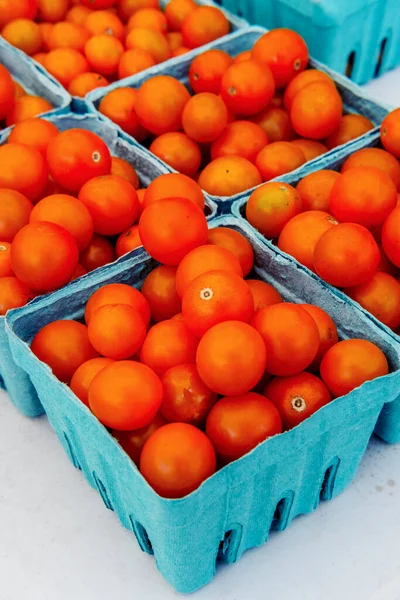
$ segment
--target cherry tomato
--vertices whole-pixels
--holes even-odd
[[[141,453],[144,445],[147,440],[155,431],[166,424],[166,422],[158,413],[151,422],[150,424],[142,428],[131,431],[124,431],[112,430],[112,434],[124,450],[137,466],[139,466]]]
[[[168,320],[155,324],[149,331],[140,351],[140,358],[141,362],[147,365],[160,375],[170,368],[177,365],[187,363],[194,363],[198,341],[195,337],[189,330],[185,323],[177,320]]]
[[[101,358],[94,358],[87,361],[80,365],[73,375],[70,384],[70,388],[79,399],[87,406],[89,406],[88,397],[88,393],[90,385],[94,378],[100,371],[114,362],[112,359],[100,357]]]

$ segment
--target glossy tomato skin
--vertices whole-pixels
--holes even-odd
[[[122,431],[136,430],[149,425],[154,418],[161,404],[163,392],[161,382],[157,375],[148,366],[132,361],[119,361],[103,369],[93,380],[89,390],[89,405],[92,411],[105,426]]]
[[[400,208],[398,205],[389,215],[383,224],[382,233],[382,243],[383,249],[388,258],[395,266],[400,267]]]
[[[0,315],[4,316],[8,310],[26,305],[31,297],[31,293],[29,289],[14,276],[0,278]]]
[[[295,374],[307,368],[315,358],[319,347],[319,336],[318,329],[314,320],[305,310],[298,305],[290,303],[278,303],[265,308],[257,312],[253,319],[252,324],[261,335],[266,346],[267,361],[265,370],[270,374],[282,376]]]
[[[317,274],[328,283],[334,286],[345,288],[365,283],[372,278],[376,271],[380,261],[380,251],[371,233],[363,226],[353,223],[340,223],[326,231],[320,238],[315,247],[314,254],[314,267]]]
[[[368,311],[384,324],[393,329],[397,329],[400,324],[400,284],[398,280],[386,273],[380,272],[376,272],[372,279],[363,284],[352,288],[348,288],[347,292],[350,297],[361,305],[364,309]]]
[[[307,46],[302,37],[293,30],[284,28],[278,28],[270,31],[262,36],[255,44],[252,51],[252,58],[270,67],[277,87],[280,88],[285,86],[298,74],[306,68],[309,56]]]
[[[103,286],[94,292],[87,302],[85,310],[85,321],[88,326],[92,317],[97,310],[103,306],[108,305],[125,304],[130,306],[139,312],[147,328],[150,322],[150,309],[145,297],[136,289],[126,284],[118,283],[114,283]]]
[[[147,440],[156,430],[168,423],[157,413],[156,415],[149,425],[142,428],[131,431],[124,431],[112,430],[112,434],[124,450],[133,461],[139,467],[141,453],[144,445]]]
[[[246,277],[252,269],[254,261],[254,251],[248,239],[241,233],[233,229],[226,227],[217,227],[209,230],[208,240],[208,244],[215,245],[224,248],[232,253],[239,261],[243,272],[243,276]]]
[[[336,326],[329,314],[319,307],[311,304],[299,304],[314,320],[318,328],[320,341],[318,351],[312,363],[308,368],[310,371],[318,370],[321,360],[328,350],[331,347],[338,342],[338,334]]]
[[[206,423],[206,432],[214,447],[219,458],[225,463],[235,460],[246,454],[266,439],[282,432],[282,420],[276,407],[269,399],[252,391],[242,395],[221,398],[211,410]]]
[[[322,379],[327,386],[334,397],[342,396],[348,393],[365,382],[387,374],[389,370],[387,359],[381,350],[374,344],[366,340],[356,339],[344,340],[333,346],[325,355],[321,364],[320,371]]]
[[[80,262],[85,269],[89,272],[100,267],[115,261],[115,251],[110,241],[106,238],[100,235],[94,234],[88,246],[80,253]]]
[[[161,375],[170,368],[177,365],[187,363],[194,363],[198,341],[184,322],[170,319],[158,323],[151,328],[148,333],[140,351],[140,361],[151,368],[159,375]]]
[[[210,410],[217,400],[217,394],[213,392],[203,383],[194,364],[184,364],[173,367],[164,373],[161,379],[164,391],[163,401],[160,408],[160,413],[167,422],[184,422],[201,427],[204,423]]]
[[[253,297],[255,313],[262,309],[273,304],[284,302],[279,292],[269,284],[263,281],[253,279],[249,279],[245,281],[249,287]]]
[[[16,235],[12,244],[11,253],[12,268],[16,276],[32,290],[40,292],[47,292],[60,288],[71,280],[78,264],[78,248],[75,240],[70,233],[63,228],[55,224],[47,222],[39,222],[26,225]]]
[[[73,375],[70,384],[70,388],[79,399],[87,406],[89,406],[88,399],[88,393],[91,382],[98,373],[107,366],[111,365],[114,361],[108,358],[101,357],[97,358],[94,358],[87,361],[80,365]]]
[[[9,189],[0,189],[0,240],[8,242],[12,242],[15,236],[22,227],[28,224],[30,215],[33,207],[32,203],[22,194],[16,191]]]
[[[277,408],[282,418],[284,429],[287,430],[296,426],[312,415],[312,414],[331,401],[331,395],[325,384],[316,376],[310,373],[304,372],[295,375],[284,377],[277,377],[267,384],[264,391],[265,396],[271,400]]]
[[[150,308],[153,321],[157,322],[170,319],[181,310],[181,301],[176,289],[176,267],[161,265],[153,270],[146,278],[142,286],[142,295],[146,298]]]
[[[207,386],[215,392],[222,395],[241,395],[251,390],[260,380],[264,372],[266,363],[266,351],[264,342],[261,336],[251,325],[238,321],[225,321],[212,327],[204,334],[198,346],[196,358],[196,366],[201,378]]]
[[[58,320],[44,326],[36,335],[33,340],[31,347],[32,352],[43,362],[49,365],[52,370],[54,375],[62,382],[68,383],[79,366],[90,359],[98,357],[98,355],[90,343],[86,326],[73,320]]]
[[[216,468],[216,458],[214,449],[210,441],[204,433],[192,425],[185,423],[172,423],[160,428],[152,434],[145,444],[143,448],[140,460],[140,471],[150,485],[160,496],[168,498],[179,498],[191,493],[200,486],[202,482],[212,475]]]
[[[77,193],[85,183],[96,176],[108,175],[111,171],[111,156],[107,146],[100,137],[90,131],[79,129],[71,129],[61,133],[50,142],[47,151],[47,160],[50,172],[54,180],[65,189]]]
[[[196,247],[206,243],[208,235],[207,221],[202,210],[191,201],[184,198],[169,198],[154,202],[144,209],[139,222],[139,234],[144,247],[151,256],[163,264],[174,266],[178,265],[185,255]]]

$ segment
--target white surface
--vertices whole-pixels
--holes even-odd
[[[130,533],[122,528],[113,513],[105,509],[99,495],[87,485],[81,473],[71,467],[45,417],[33,420],[22,417],[9,402],[6,394],[0,391],[0,600],[169,600],[182,597],[172,591],[156,569],[153,558],[142,553]],[[388,446],[377,440],[372,440],[355,481],[338,499],[323,504],[311,515],[297,519],[285,532],[275,534],[265,546],[246,553],[236,565],[219,567],[215,581],[192,597],[199,600],[400,600],[400,446]],[[366,86],[373,97],[393,106],[400,105],[400,68]]]

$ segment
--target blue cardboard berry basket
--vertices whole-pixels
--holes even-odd
[[[379,132],[370,131],[361,139],[344,146],[329,160],[323,156],[318,159],[308,168],[300,169],[290,174],[280,177],[279,180],[295,187],[301,179],[310,173],[324,169],[339,170],[347,158],[360,149],[371,147],[381,147]],[[388,443],[400,443],[400,397],[397,401],[391,402],[384,406],[375,430],[376,434]],[[249,225],[257,237],[263,240],[265,244],[306,271],[313,279],[322,280],[307,268],[302,266],[292,257],[282,251],[274,244],[268,240],[245,220],[245,207],[250,194],[246,192],[232,205],[232,212],[234,216]],[[385,334],[395,339],[400,344],[400,336],[396,335],[393,331],[367,312],[356,302],[339,290],[324,283],[339,298],[365,312],[378,328],[385,332]]]
[[[260,37],[266,33],[266,29],[259,27],[250,27],[219,39],[212,43],[190,53],[149,69],[144,72],[114,83],[109,86],[95,90],[87,96],[89,111],[97,113],[103,119],[110,122],[108,118],[98,112],[98,108],[101,101],[109,92],[115,89],[128,86],[138,89],[145,81],[157,75],[167,75],[175,77],[189,88],[188,74],[190,65],[196,55],[200,54],[209,49],[214,48],[220,49],[234,56],[243,51],[250,49]],[[358,113],[368,117],[377,127],[388,112],[387,108],[376,103],[360,88],[347,79],[314,60],[310,59],[310,66],[321,70],[327,73],[333,78],[342,97],[345,113]],[[211,196],[223,212],[228,212],[232,204],[239,196],[221,197]],[[323,156],[329,161],[339,149],[335,148]],[[172,171],[171,167],[156,157],[165,167]],[[130,135],[122,133],[126,137],[137,143]],[[311,167],[314,161],[305,164]]]
[[[400,64],[400,14],[397,0],[356,0],[352,2],[345,0],[321,0],[317,1],[303,0],[221,0],[221,5],[241,16],[246,18],[249,22],[270,28],[287,27],[295,30],[303,36],[309,46],[312,55],[336,71],[347,75],[357,83],[365,83]]]
[[[99,491],[107,508],[115,511],[122,525],[134,533],[142,550],[155,556],[158,569],[178,592],[190,593],[210,582],[215,574],[217,561],[236,562],[246,549],[266,543],[271,530],[284,530],[297,515],[313,512],[321,501],[335,497],[352,481],[383,407],[398,399],[400,378],[400,346],[366,314],[297,264],[281,254],[263,240],[243,221],[230,215],[213,219],[212,226],[230,226],[241,232],[251,241],[255,254],[255,275],[273,284],[288,301],[314,303],[326,310],[336,322],[341,338],[360,337],[376,343],[387,356],[392,372],[388,375],[364,384],[347,395],[334,400],[296,428],[267,440],[245,456],[222,469],[202,484],[199,489],[184,498],[176,500],[163,499],[153,491],[115,440],[65,384],[59,382],[48,367],[34,356],[29,346],[35,334],[46,324],[56,319],[82,318],[86,301],[96,289],[107,283],[120,282],[139,287],[154,264],[146,255],[133,256],[74,282],[70,286],[8,313],[6,323],[12,354],[19,367],[27,372],[33,383],[50,422],[73,465],[81,469],[89,483]]]
[[[94,115],[84,115],[56,113],[43,117],[56,125],[60,131],[78,127],[87,129],[97,134],[106,142],[113,156],[117,156],[126,159],[135,169],[142,185],[147,186],[152,180],[161,175],[170,172],[158,161],[154,160],[151,156],[136,145],[134,146],[120,135],[116,127],[99,119]],[[12,403],[25,415],[29,417],[38,416],[44,412],[36,393],[27,375],[17,367],[11,355],[7,338],[4,327],[5,318],[0,316],[0,383],[8,392]],[[212,218],[216,213],[216,206],[211,199],[205,198],[207,217]],[[0,136],[0,145],[6,143],[10,130],[5,130]],[[143,253],[143,249],[137,249],[132,254]],[[124,262],[123,257],[115,262]]]
[[[56,111],[59,112],[62,108],[66,113],[71,102],[71,97],[61,84],[56,80],[40,65],[29,57],[23,52],[9,44],[0,35],[0,63],[7,68],[14,80],[24,87],[25,90],[31,95],[37,95],[51,103],[55,109],[45,114],[50,115]]]

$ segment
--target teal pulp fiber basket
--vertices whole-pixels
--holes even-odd
[[[273,284],[288,301],[317,304],[327,311],[337,324],[341,338],[356,337],[369,339],[383,350],[390,363],[391,374],[369,382],[327,405],[298,427],[264,442],[247,455],[225,467],[210,478],[197,490],[183,499],[171,500],[160,498],[149,486],[115,440],[66,385],[59,382],[48,367],[34,356],[28,345],[40,328],[56,319],[82,318],[86,301],[96,289],[107,283],[122,282],[139,287],[154,264],[147,256],[129,258],[123,263],[111,265],[25,307],[8,312],[6,326],[14,359],[30,376],[51,424],[72,463],[82,470],[89,483],[100,492],[106,506],[115,511],[123,526],[134,532],[142,550],[154,555],[158,569],[176,590],[186,593],[192,592],[210,582],[215,574],[217,561],[236,562],[246,549],[266,543],[271,530],[282,530],[298,515],[312,512],[320,502],[336,496],[352,481],[384,405],[397,399],[400,387],[400,345],[360,310],[344,298],[339,298],[330,288],[266,244],[247,224],[232,216],[225,216],[212,220],[212,226],[230,226],[243,233],[251,242],[255,252],[255,275]]]
[[[110,125],[100,120],[94,115],[78,115],[70,113],[68,114],[58,114],[46,115],[45,118],[53,123],[62,131],[76,127],[87,129],[99,135],[107,144],[113,156],[117,156],[125,159],[135,168],[142,185],[146,186],[157,177],[168,172],[159,161],[155,161],[150,154],[121,137],[116,127]],[[8,391],[11,401],[24,415],[31,417],[38,416],[44,412],[28,376],[15,365],[11,355],[7,338],[4,329],[4,317],[0,317],[0,375],[3,387]],[[216,206],[210,199],[206,198],[206,210],[210,218],[216,214]],[[0,137],[0,145],[6,142],[9,132],[7,129]],[[143,253],[143,250],[137,250],[132,253]],[[124,256],[116,262],[124,262]]]
[[[252,23],[262,25],[270,29],[278,27],[287,27],[295,30],[304,37],[309,47],[311,55],[340,73],[346,74],[357,83],[365,83],[400,64],[400,13],[398,0],[321,0],[221,0],[221,5],[243,17]]]
[[[323,157],[315,161],[312,168],[300,170],[281,177],[277,180],[296,186],[303,177],[310,173],[324,169],[339,170],[347,158],[358,150],[370,147],[381,147],[379,132],[370,131],[366,134],[363,139],[349,144],[336,153],[335,157],[328,161]],[[400,443],[400,390],[399,388],[399,400],[385,404],[374,432],[385,441],[389,443]],[[302,266],[292,257],[282,251],[254,228],[245,220],[245,207],[249,197],[249,193],[244,193],[232,206],[232,213],[241,223],[245,222],[253,231],[254,235],[263,240],[266,245],[280,255],[293,262],[300,268],[304,269],[312,278],[322,282],[320,278],[307,268]],[[394,339],[400,345],[400,337],[364,309],[356,302],[339,290],[324,283],[340,300],[352,305],[365,312],[378,328]]]
[[[194,0],[198,6],[211,6],[219,8],[224,13],[230,24],[232,32],[248,27],[247,21],[237,16],[211,0]],[[74,97],[72,98],[74,111],[79,112],[85,112],[86,108],[85,98]],[[160,6],[164,9],[168,4],[170,0],[160,0]],[[163,65],[172,63],[173,64],[176,59],[172,58],[162,63]],[[197,49],[196,49],[187,54],[190,55],[195,55]],[[130,78],[119,80],[121,81],[125,81]],[[147,72],[147,69],[142,72]]]
[[[54,79],[43,67],[29,57],[23,52],[9,44],[0,35],[0,63],[7,68],[13,79],[21,85],[31,95],[37,95],[51,103],[54,109],[45,114],[50,115],[56,111],[59,112],[62,108],[66,113],[71,102],[71,97],[61,84]]]
[[[166,63],[156,66],[141,73],[121,81],[114,83],[107,87],[94,90],[87,97],[90,112],[95,112],[108,122],[111,121],[97,111],[100,102],[111,90],[127,86],[138,88],[147,80],[157,75],[169,75],[176,78],[189,87],[188,74],[190,65],[195,55],[202,54],[206,49],[215,48],[223,50],[234,56],[243,51],[250,49],[261,36],[267,31],[263,28],[259,27],[251,27],[220,39],[188,55],[184,55]],[[317,68],[326,72],[333,78],[343,99],[345,113],[359,113],[370,119],[375,125],[379,125],[389,110],[378,104],[369,98],[363,90],[351,83],[348,79],[341,76],[313,60],[310,60],[310,66]],[[212,196],[213,200],[219,205],[224,205],[223,212],[229,212],[230,205],[237,197],[233,196],[220,198]],[[324,155],[328,161],[338,149],[334,149]],[[156,157],[167,168],[172,172],[173,169]],[[131,137],[124,133],[125,138],[135,140]],[[306,165],[312,167],[313,160]]]

